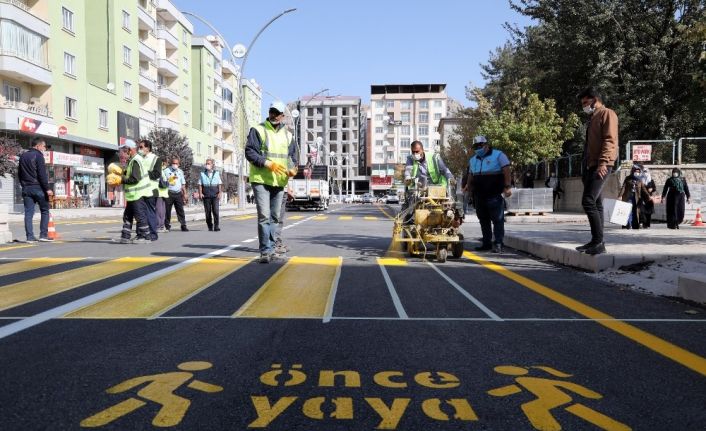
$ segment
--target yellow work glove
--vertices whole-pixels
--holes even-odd
[[[272,172],[278,175],[287,175],[287,169],[283,166],[277,163],[270,160],[265,161],[265,167],[271,171]]]
[[[122,176],[119,175],[114,173],[112,173],[107,176],[107,181],[108,185],[115,186],[119,186],[122,182]]]
[[[288,176],[290,177],[295,177],[298,171],[297,167],[293,167],[288,170]]]
[[[123,173],[123,169],[116,163],[111,163],[108,167],[108,172],[111,174],[122,175]]]

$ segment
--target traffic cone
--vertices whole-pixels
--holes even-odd
[[[692,226],[697,227],[702,227],[706,226],[703,221],[701,216],[700,209],[701,208],[697,208],[697,210],[694,222],[693,221]]]
[[[55,226],[53,218],[53,216],[50,212],[49,218],[48,229],[48,238],[52,240],[53,240],[57,239],[57,235]]]

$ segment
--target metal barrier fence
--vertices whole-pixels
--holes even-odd
[[[679,164],[706,164],[706,137],[686,137],[684,138],[680,138],[677,142],[677,151]]]

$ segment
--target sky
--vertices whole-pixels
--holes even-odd
[[[278,19],[258,39],[247,60],[244,77],[255,79],[271,96],[263,93],[263,105],[268,106],[275,97],[287,103],[328,88],[328,95],[360,96],[365,104],[370,100],[370,84],[447,83],[447,95],[468,106],[464,91],[467,85],[483,86],[480,64],[487,62],[490,52],[510,38],[503,25],[506,21],[523,27],[531,24],[529,19],[511,10],[508,0],[345,0],[275,0],[265,1],[225,0],[171,0],[179,9],[197,14],[215,26],[231,46],[240,43],[248,45],[258,30],[273,17],[290,8],[298,9]],[[206,27],[192,20],[197,36],[213,33]]]

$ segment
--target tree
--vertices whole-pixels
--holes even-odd
[[[144,138],[150,140],[153,144],[153,152],[168,164],[171,163],[171,158],[178,157],[180,161],[180,168],[183,170],[186,182],[191,188],[193,179],[191,173],[191,167],[193,163],[193,152],[188,143],[188,139],[172,129],[164,128],[155,128]]]
[[[9,174],[14,176],[17,172],[17,160],[22,150],[21,146],[13,139],[5,137],[0,137],[0,177],[4,177],[5,175]]]

